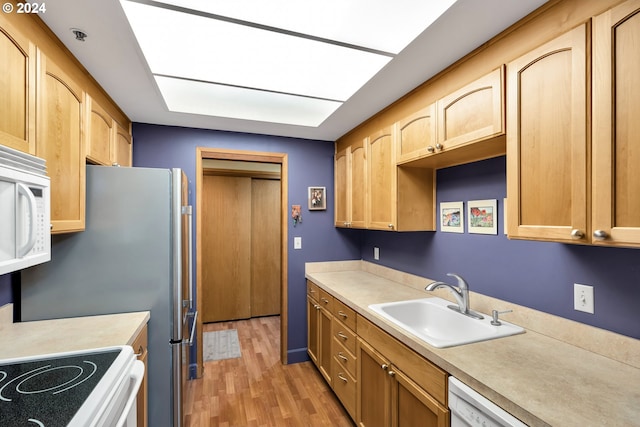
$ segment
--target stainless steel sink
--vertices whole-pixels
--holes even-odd
[[[525,332],[523,328],[501,320],[501,326],[491,326],[491,316],[486,316],[482,319],[477,319],[463,315],[448,308],[451,302],[440,298],[435,297],[423,299],[402,301],[370,305],[369,308],[379,315],[434,347],[443,348],[472,343],[519,334]]]

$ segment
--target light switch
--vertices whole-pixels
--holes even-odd
[[[302,247],[302,238],[300,237],[294,237],[294,249],[301,249]]]

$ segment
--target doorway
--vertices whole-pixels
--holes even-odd
[[[280,251],[279,288],[277,293],[280,317],[280,357],[283,364],[287,363],[287,255],[287,175],[287,155],[282,153],[274,153],[218,149],[198,147],[196,161],[196,263],[197,279],[196,283],[197,301],[197,309],[199,313],[205,313],[204,289],[207,272],[203,263],[203,249],[210,242],[204,222],[204,215],[209,207],[205,206],[205,188],[223,188],[228,184],[226,192],[234,196],[229,200],[233,203],[240,203],[237,208],[243,210],[260,209],[259,205],[265,202],[261,198],[267,192],[279,191],[279,204],[280,237],[276,247],[271,243],[271,248],[277,247]],[[222,172],[224,168],[208,166],[209,161],[247,162],[278,165],[280,178],[277,182],[269,172],[260,176],[253,173],[245,174],[234,172]],[[203,316],[201,315],[196,321],[197,341],[197,363],[196,376],[201,377],[203,368],[202,347]],[[249,227],[242,227],[241,218],[229,217],[237,232],[246,234]],[[263,274],[265,266],[255,262],[249,269],[235,269],[236,273],[243,270],[245,274],[256,268],[255,274]],[[266,250],[262,247],[247,249],[246,247],[242,249],[245,258],[250,258],[252,251]],[[262,307],[256,303],[253,310],[258,315],[274,309]],[[274,302],[260,296],[253,295],[255,301],[261,301],[273,306]],[[250,301],[252,297],[252,289],[244,289],[241,293]],[[247,196],[256,200],[255,206],[251,208],[251,203],[247,204]],[[222,294],[214,297],[220,299],[227,298]],[[226,223],[223,228],[227,230],[231,227]],[[234,239],[238,241],[242,239],[241,234]],[[240,317],[251,317],[249,310],[249,315],[244,314]],[[267,242],[262,237],[256,241]],[[242,192],[245,196],[237,197]],[[213,180],[218,182],[211,186]],[[258,227],[256,233],[262,232]],[[233,238],[229,242],[233,246]],[[235,305],[242,306],[242,302]],[[212,169],[217,170],[212,174]]]

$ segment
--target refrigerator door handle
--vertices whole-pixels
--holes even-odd
[[[196,326],[197,324],[198,311],[194,311],[196,312],[189,312],[186,317],[193,317],[193,322],[192,324],[190,333],[189,340],[184,342],[184,344],[188,346],[192,346],[194,339]]]
[[[188,296],[189,294],[188,305],[190,310],[193,309],[193,270],[192,272],[193,264],[193,250],[192,245],[193,241],[193,235],[192,206],[188,205],[182,207],[182,214],[188,216],[188,222],[187,243],[188,247],[187,251],[188,257],[188,263],[187,267],[188,271]],[[184,307],[187,304],[183,304]]]

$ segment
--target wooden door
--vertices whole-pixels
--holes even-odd
[[[400,163],[423,157],[435,152],[436,138],[436,123],[435,104],[432,104],[412,114],[399,121],[396,125],[396,142],[397,162]]]
[[[593,243],[607,245],[640,246],[640,181],[638,168],[640,164],[640,121],[637,116],[640,111],[640,0],[626,2],[599,16],[594,21],[593,107],[593,177],[592,181]]]
[[[394,230],[396,226],[395,209],[396,200],[395,195],[396,173],[393,139],[393,134],[390,126],[370,136],[367,141],[368,149],[368,183],[369,195],[368,202],[369,222],[368,226],[372,229],[389,230]]]
[[[389,427],[391,422],[390,399],[390,385],[391,377],[388,373],[390,366],[390,362],[377,352],[363,340],[358,339],[356,360],[357,358],[357,413],[356,422],[359,427]]]
[[[3,75],[0,79],[0,144],[31,154],[35,154],[36,128],[36,49],[33,43],[10,25],[0,13],[0,62],[3,68]]]
[[[431,396],[392,364],[391,371],[393,378],[391,384],[392,390],[391,395],[392,427],[412,426],[417,427],[445,427],[449,426],[449,413],[448,409],[441,405]]]
[[[334,223],[336,227],[349,227],[350,217],[350,201],[349,197],[351,184],[349,181],[350,159],[350,146],[335,154],[334,182],[335,188],[335,200]]]
[[[251,252],[251,177],[242,177],[203,175],[202,209],[203,221],[202,252],[203,296],[203,323],[244,318],[250,318]]]
[[[75,82],[52,61],[39,51],[40,72],[39,82],[38,127],[36,150],[37,156],[45,159],[47,163],[47,172],[51,181],[51,220],[53,233],[60,233],[85,230],[85,147],[84,132],[86,95],[79,85]]]
[[[586,26],[582,25],[510,63],[507,67],[507,106],[508,110],[507,159],[508,231],[510,237],[529,239],[559,241],[572,241],[572,237],[585,240],[587,225],[587,150],[586,117],[587,107],[586,84],[587,78],[586,55]]]
[[[350,182],[349,194],[350,200],[350,227],[355,228],[366,228],[366,205],[367,183],[367,167],[366,140],[362,139],[350,147],[350,168],[349,166]]]
[[[251,317],[280,314],[281,252],[281,212],[280,180],[252,178],[251,183],[252,188],[251,201],[251,300]]]
[[[111,142],[113,138],[114,126],[114,121],[110,116],[96,101],[87,96],[89,105],[88,112],[88,133],[86,153],[86,158],[97,164],[108,165],[112,164]]]

